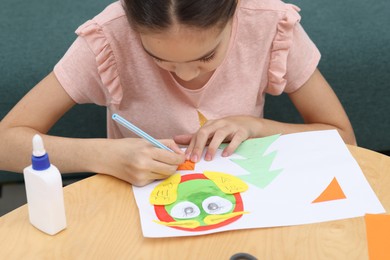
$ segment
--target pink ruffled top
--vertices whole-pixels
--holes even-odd
[[[78,103],[93,103],[107,107],[107,117],[108,137],[115,138],[135,136],[111,120],[112,113],[118,113],[156,138],[170,138],[175,135],[195,132],[199,127],[199,112],[209,120],[234,115],[250,115],[262,118],[265,94],[279,95],[284,92],[289,93],[294,92],[304,84],[315,70],[320,59],[319,51],[304,31],[299,22],[300,18],[298,7],[275,0],[241,0],[233,20],[233,26],[228,51],[223,62],[210,79],[202,88],[195,90],[186,89],[175,80],[170,73],[159,68],[150,56],[144,52],[138,34],[130,28],[120,1],[113,3],[95,17],[79,27],[76,32],[78,37],[61,60],[55,66],[54,73],[68,94]]]

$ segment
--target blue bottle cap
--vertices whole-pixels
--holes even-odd
[[[44,147],[42,138],[37,133],[33,138],[32,143],[33,143],[32,164],[32,168],[35,170],[40,171],[48,169],[50,166],[50,161],[48,155],[45,150]]]

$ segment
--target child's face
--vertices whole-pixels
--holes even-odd
[[[143,46],[146,52],[153,57],[157,65],[162,68],[173,73],[177,77],[184,81],[188,82],[199,79],[213,71],[221,64],[226,54],[230,38],[231,30],[231,23],[228,23],[222,30],[217,28],[202,30],[191,28],[174,26],[176,27],[160,33],[141,33],[140,35]]]

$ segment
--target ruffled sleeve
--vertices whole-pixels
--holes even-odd
[[[277,31],[271,49],[270,61],[268,75],[269,84],[267,89],[267,93],[274,95],[280,95],[284,90],[286,86],[287,82],[285,77],[287,72],[287,61],[290,50],[293,43],[293,37],[294,27],[298,21],[299,23],[301,16],[297,13],[301,10],[297,6],[290,4],[286,4],[286,9],[284,17],[280,21],[277,26]]]
[[[110,97],[107,102],[115,105],[119,105],[121,101],[123,96],[123,92],[120,80],[114,53],[106,36],[101,26],[93,20],[89,20],[78,28],[76,31],[76,34],[84,38],[92,52],[94,53],[97,65],[97,69],[103,85],[107,90]]]

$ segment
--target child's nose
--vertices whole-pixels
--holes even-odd
[[[174,72],[180,78],[185,81],[189,81],[197,77],[198,77],[200,72],[198,68],[194,66],[179,64],[181,65],[177,65]]]

